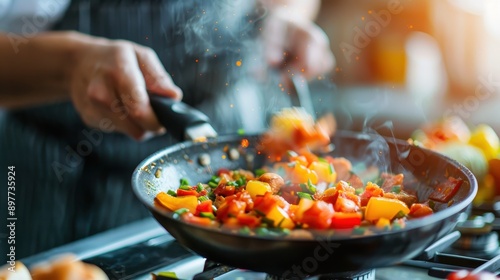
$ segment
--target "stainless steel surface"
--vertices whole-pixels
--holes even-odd
[[[165,230],[152,218],[149,218],[142,220],[123,226],[71,243],[19,260],[22,262],[28,267],[61,254],[70,253],[74,254],[79,259],[83,259],[101,254],[138,243],[165,234]],[[173,240],[173,236],[169,238]]]

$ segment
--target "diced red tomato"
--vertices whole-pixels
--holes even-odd
[[[336,185],[336,190],[338,190],[351,193],[355,193],[355,188],[351,186],[345,181],[340,180]]]
[[[320,200],[333,204],[331,205],[335,205],[336,202],[339,194],[336,188],[330,188],[326,190],[322,194],[316,197],[319,201]]]
[[[342,212],[351,213],[359,211],[360,207],[360,198],[356,195],[354,193],[342,191],[337,191],[337,198],[334,204],[333,203],[334,209],[334,210],[338,212]]]
[[[358,212],[353,213],[349,213],[335,212],[331,220],[331,228],[338,229],[347,229],[352,228],[361,224],[362,216],[362,214]]]
[[[261,218],[258,217],[254,215],[242,213],[237,216],[238,223],[241,225],[247,226],[251,228],[258,226],[261,222]]]
[[[215,195],[229,196],[235,194],[235,186],[231,186],[224,184],[219,184],[215,190],[213,191]]]
[[[302,218],[300,222],[307,224],[310,228],[321,229],[326,229],[330,227],[334,213],[334,210],[331,204],[323,201],[314,201],[314,204],[308,209],[304,212]]]
[[[240,214],[245,212],[246,204],[247,203],[234,199],[232,200],[224,203],[217,211],[217,218],[222,221],[229,217],[236,217]]]
[[[365,191],[359,196],[360,198],[361,206],[365,206],[369,203],[368,202],[371,197],[380,197],[384,196],[384,192],[382,188],[375,184],[370,182],[368,182],[365,188]]]
[[[254,206],[254,201],[253,201],[251,196],[250,195],[247,191],[241,191],[243,192],[239,192],[235,195],[235,199],[246,203],[246,209],[245,209],[247,212],[253,210]]]
[[[203,196],[207,195],[208,191],[204,189],[198,193],[198,196]]]
[[[433,210],[427,205],[420,203],[413,203],[410,209],[409,215],[416,218],[421,217],[427,216],[433,214]]]
[[[208,201],[204,201],[197,205],[195,215],[198,216],[202,212],[209,213],[213,213],[212,202],[211,200],[206,200]]]
[[[445,203],[449,202],[459,190],[462,184],[463,180],[454,178],[453,177],[449,177],[447,181],[441,183],[436,186],[434,191],[429,197],[429,199]]]
[[[279,202],[276,196],[269,192],[268,192],[263,196],[257,197],[254,202],[254,209],[259,212],[260,212],[265,215],[266,214],[274,207],[279,203]]]

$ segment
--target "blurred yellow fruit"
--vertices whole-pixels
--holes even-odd
[[[495,183],[494,178],[491,174],[487,174],[484,179],[480,182],[479,183],[479,188],[477,193],[473,201],[474,205],[479,205],[485,202],[487,202],[492,201],[495,196]]]
[[[498,157],[498,153],[500,146],[500,140],[498,136],[491,126],[484,124],[480,124],[474,129],[470,138],[469,143],[470,144],[475,146],[482,150],[487,160]]]

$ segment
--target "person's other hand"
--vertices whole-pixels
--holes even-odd
[[[308,79],[328,72],[333,69],[335,63],[335,59],[330,47],[329,39],[323,30],[312,21],[308,19],[292,16],[284,10],[278,9],[274,11],[271,11],[264,27],[263,35],[265,52],[267,60],[269,64],[286,72],[295,73],[300,73]]]
[[[70,76],[70,88],[72,101],[85,124],[103,130],[122,132],[137,140],[145,139],[149,133],[159,134],[165,131],[158,121],[149,103],[148,91],[171,98],[182,99],[182,92],[173,82],[171,78],[162,65],[155,52],[151,49],[131,42],[118,40],[114,41],[77,34],[74,36],[80,36],[75,45],[76,62]]]

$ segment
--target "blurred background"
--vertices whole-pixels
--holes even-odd
[[[325,106],[333,106],[341,128],[356,129],[394,126],[395,130],[381,130],[382,134],[395,133],[398,138],[408,138],[415,128],[426,122],[456,114],[468,124],[487,123],[500,132],[500,114],[496,112],[500,106],[500,25],[496,18],[500,13],[500,2],[495,0],[443,0],[439,1],[425,0],[420,1],[392,0],[378,1],[360,0],[356,1],[323,1],[318,23],[327,33],[337,60],[337,66],[331,78],[336,87],[325,81],[318,80],[314,83],[316,88],[316,104],[323,110],[329,110]],[[333,97],[321,93],[335,91]]]

